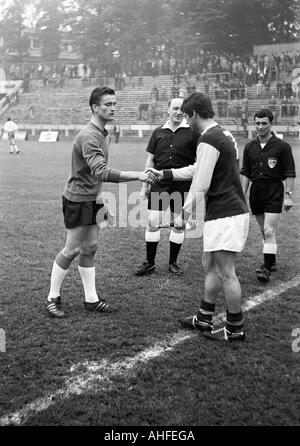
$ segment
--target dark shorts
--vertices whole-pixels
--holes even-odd
[[[64,224],[67,229],[71,229],[77,227],[89,225],[93,225],[97,224],[96,217],[97,213],[103,206],[103,204],[99,204],[94,201],[78,202],[74,202],[69,200],[63,196],[62,199],[62,206],[64,218]]]
[[[148,209],[151,210],[162,211],[166,211],[170,206],[170,211],[173,213],[180,214],[182,210],[182,207],[187,196],[191,185],[191,181],[177,182],[172,182],[167,183],[163,184],[164,183],[155,184],[151,186],[151,190],[148,199]]]
[[[252,183],[250,190],[250,198],[249,196],[250,207],[253,215],[257,215],[265,213],[281,213],[283,204],[284,192],[284,187],[282,181],[273,183],[264,182]]]

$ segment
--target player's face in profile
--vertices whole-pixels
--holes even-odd
[[[100,104],[95,106],[94,110],[98,117],[105,121],[110,121],[114,119],[115,110],[116,106],[116,99],[115,95],[105,95],[101,97]]]
[[[257,135],[261,137],[265,137],[269,135],[271,131],[272,125],[272,123],[270,122],[268,117],[265,117],[261,118],[255,117],[255,123],[257,134]]]
[[[178,124],[182,121],[183,117],[182,111],[181,110],[181,106],[183,102],[183,100],[179,98],[176,98],[172,100],[169,108],[169,117],[171,121],[172,122]]]

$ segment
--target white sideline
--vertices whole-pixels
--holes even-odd
[[[53,393],[37,399],[27,405],[20,410],[0,417],[0,426],[15,425],[21,425],[32,415],[47,409],[58,401],[64,400],[73,395],[80,395],[89,391],[94,391],[107,390],[113,386],[112,378],[116,376],[130,373],[134,374],[136,365],[148,363],[150,360],[162,355],[166,352],[171,351],[179,344],[197,335],[195,332],[187,333],[181,330],[166,340],[158,343],[132,357],[127,357],[123,361],[111,362],[106,360],[80,363],[73,365],[70,370],[71,376],[66,378],[65,385]],[[298,275],[291,280],[272,289],[270,289],[247,300],[243,306],[243,311],[246,312],[257,306],[272,300],[289,289],[300,285],[300,275]],[[213,321],[221,321],[225,314],[220,312]]]

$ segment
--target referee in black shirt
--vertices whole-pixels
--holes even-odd
[[[280,214],[283,210],[287,211],[293,206],[292,195],[293,195],[295,172],[295,165],[291,147],[288,143],[280,139],[272,132],[273,114],[269,109],[263,109],[254,114],[254,120],[257,133],[257,137],[248,142],[244,148],[243,165],[240,173],[244,193],[246,194],[251,181],[250,196],[249,198],[251,210],[259,225],[263,238],[263,246],[264,262],[262,266],[256,270],[257,278],[263,282],[269,282],[272,271],[276,271],[276,255],[277,251],[276,234]]]
[[[193,133],[184,119],[181,108],[184,99],[178,98],[174,98],[169,104],[168,113],[169,117],[165,124],[155,129],[153,132],[147,147],[148,157],[144,168],[153,167],[159,170],[184,167],[189,165],[194,164],[196,158],[197,142],[200,135],[197,133]],[[161,180],[154,184],[150,187],[146,186],[142,188],[141,195],[144,199],[148,199],[148,210],[149,214],[147,227],[145,232],[146,248],[146,260],[136,269],[135,274],[139,276],[151,273],[155,270],[155,260],[158,243],[160,240],[160,231],[158,227],[162,222],[163,216],[170,206],[171,218],[181,213],[183,203],[191,185],[191,181],[181,181]],[[177,264],[177,258],[184,239],[184,229],[173,228],[170,233],[169,272],[179,276],[182,272]]]

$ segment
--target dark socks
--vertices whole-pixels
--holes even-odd
[[[170,242],[170,249],[169,260],[169,264],[173,264],[177,262],[177,258],[182,245],[183,244],[173,243],[175,242]]]
[[[146,242],[146,250],[147,256],[147,260],[152,266],[155,262],[155,259],[158,243],[159,242]]]
[[[226,329],[232,333],[234,333],[239,332],[243,330],[243,323],[244,321],[242,311],[241,311],[238,313],[231,313],[227,311],[226,312]]]
[[[264,254],[264,264],[265,268],[271,271],[272,266],[275,265],[276,265],[276,255],[274,254]]]
[[[197,314],[197,318],[199,321],[208,322],[212,322],[212,318],[213,314],[215,311],[215,304],[212,304],[202,300],[200,306],[200,308]]]

